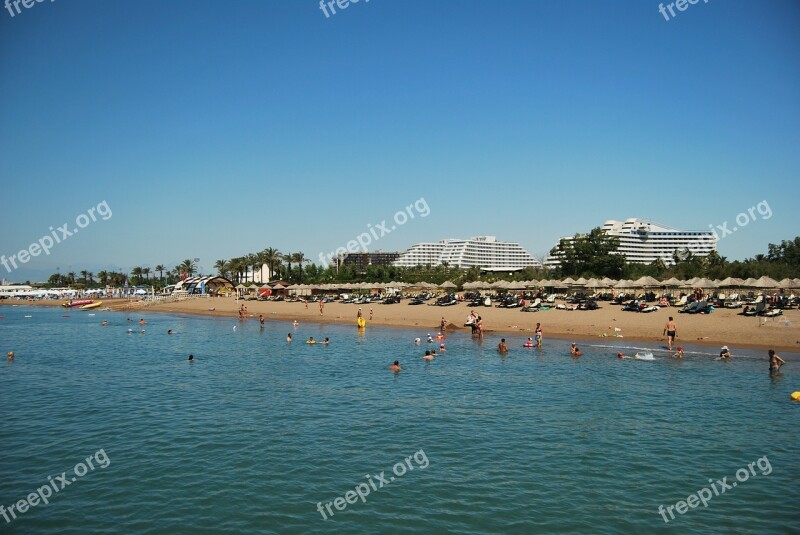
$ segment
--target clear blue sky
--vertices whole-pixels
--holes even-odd
[[[702,229],[728,221],[731,229],[738,214],[766,199],[773,217],[754,221],[719,242],[720,253],[734,260],[765,252],[767,244],[800,235],[800,3],[794,1],[702,0],[666,22],[655,1],[508,1],[362,0],[326,18],[316,0],[254,1],[173,1],[58,0],[36,3],[12,17],[5,8],[0,13],[0,254],[13,255],[45,234],[105,200],[113,217],[93,223],[10,274],[0,265],[0,278],[42,280],[55,271],[117,269],[175,263],[196,256],[207,273],[216,261],[271,247],[315,258],[340,246],[423,196],[431,210],[373,243],[370,249],[403,250],[415,242],[487,234],[519,243],[538,256],[550,250],[560,236],[589,230],[607,220],[640,217],[683,229]]]

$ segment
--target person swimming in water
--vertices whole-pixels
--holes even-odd
[[[728,359],[732,357],[732,355],[728,347],[729,346],[722,346],[719,357],[721,360]]]
[[[398,372],[402,370],[402,368],[401,368],[398,360],[395,360],[393,364],[389,366],[389,369],[394,372]]]
[[[306,344],[316,344],[316,342],[313,337],[309,337],[309,338],[306,342]]]
[[[323,342],[324,345],[328,345],[329,343],[330,342],[328,337],[325,337],[323,341]]]
[[[523,347],[527,348],[531,348],[535,346],[534,345],[533,338],[529,337],[528,337],[527,341],[523,344]]]
[[[769,358],[770,373],[776,373],[780,370],[781,366],[785,364],[785,361],[779,356],[778,356],[774,350],[770,349],[768,352]]]
[[[293,323],[293,325],[296,329],[299,325],[299,323],[296,319]]]
[[[106,326],[108,325],[108,321],[107,320],[103,320],[101,323],[102,326]]]
[[[445,344],[443,343],[441,343],[439,347],[439,352],[441,353],[446,351]]]
[[[292,334],[288,332],[286,340],[289,343],[293,342],[292,341]]]
[[[507,346],[505,338],[502,338],[500,342],[497,347],[497,351],[502,354],[504,354],[508,353],[508,346]]]
[[[433,356],[430,350],[426,350],[425,354],[422,358],[427,361],[432,361],[434,358],[434,354]]]
[[[683,358],[683,348],[682,346],[678,346],[677,349],[677,353],[672,356],[672,358],[676,358],[681,359]]]
[[[174,334],[174,331],[172,329],[168,329],[167,334],[170,335]]]
[[[583,353],[582,352],[574,342],[571,345],[570,352],[572,356],[580,357]]]
[[[9,351],[7,354],[7,359],[10,361],[14,360],[14,358],[15,356],[13,351]]]
[[[139,322],[140,325],[146,325],[147,323],[142,317]]]
[[[193,362],[195,360],[193,354],[191,354],[188,356],[188,360],[189,362]]]

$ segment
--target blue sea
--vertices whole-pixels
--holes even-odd
[[[446,337],[447,352],[428,364],[421,359],[428,331],[369,327],[362,333],[349,326],[269,321],[262,330],[257,321],[145,313],[145,330],[122,313],[0,306],[0,351],[15,351],[14,361],[0,360],[0,513],[0,533],[38,534],[403,533],[800,533],[800,402],[791,402],[790,393],[800,390],[800,355],[780,353],[788,362],[779,376],[770,377],[765,352],[733,349],[734,359],[719,362],[708,348],[688,346],[685,359],[677,362],[653,345],[656,361],[617,360],[617,345],[629,355],[648,346],[604,339],[583,341],[583,358],[570,358],[566,341],[545,338],[543,350],[522,349],[525,336],[505,335],[512,350],[503,358],[494,349],[501,335],[487,335],[482,343],[459,331]],[[308,337],[331,339],[329,346],[303,344]],[[396,358],[404,370],[395,374],[386,368]]]

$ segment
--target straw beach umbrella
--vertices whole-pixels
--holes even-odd
[[[763,276],[754,282],[753,286],[757,288],[768,289],[777,288],[779,287],[779,283],[773,279],[767,276]]]
[[[694,282],[693,285],[694,287],[704,289],[712,289],[717,287],[714,282],[705,278],[703,278]]]

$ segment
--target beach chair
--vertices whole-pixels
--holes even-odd
[[[761,314],[766,310],[766,305],[763,301],[759,303],[754,308],[749,310],[742,313],[742,315],[750,317],[756,316]]]
[[[673,302],[673,306],[678,307],[684,307],[687,303],[687,295],[683,295],[679,300],[674,303]]]

